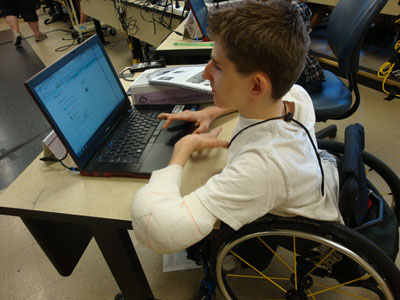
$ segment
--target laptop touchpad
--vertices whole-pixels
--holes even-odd
[[[147,154],[140,169],[141,172],[145,172],[150,173],[154,170],[162,169],[163,168],[167,166],[170,160],[172,154],[173,148],[174,147],[166,144],[162,144],[156,143],[157,144],[153,144],[151,148]]]

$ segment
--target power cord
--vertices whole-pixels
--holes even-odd
[[[133,73],[132,75],[131,69],[132,68],[128,67],[126,68],[119,73],[119,78],[123,79],[123,80],[132,82],[135,80],[133,79],[129,79],[127,78],[131,78],[135,75]],[[129,71],[129,72],[127,75],[126,72]]]
[[[44,157],[40,158],[41,161],[48,162],[58,162],[64,167],[69,170],[74,171],[79,171],[79,168],[75,167],[70,167],[66,166],[63,162],[63,160],[65,160],[68,155],[68,153],[66,153],[64,157],[60,159],[49,157]]]

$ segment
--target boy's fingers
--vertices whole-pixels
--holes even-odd
[[[216,137],[219,135],[222,130],[222,127],[218,127],[220,128],[213,129],[210,133],[211,133]]]
[[[212,139],[214,140],[209,141],[208,147],[206,148],[227,148],[228,146],[228,142],[216,139]]]
[[[164,128],[167,128],[172,121],[171,119],[167,118],[165,121],[165,122],[162,127],[162,128],[166,129]]]
[[[161,119],[165,119],[169,117],[167,116],[170,114],[166,113],[161,113],[156,117],[161,120]]]
[[[193,133],[199,134],[202,133],[206,133],[208,130],[208,126],[206,124],[202,123],[200,123],[199,126]]]
[[[227,148],[229,144],[227,141],[217,140],[216,147],[220,147]]]

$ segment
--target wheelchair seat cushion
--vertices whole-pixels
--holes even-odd
[[[322,87],[320,90],[310,93],[313,103],[315,109],[316,117],[316,121],[325,121],[328,119],[336,119],[340,117],[351,107],[352,101],[352,93],[344,83],[336,75],[329,71],[325,70],[324,71],[326,81],[322,83]]]

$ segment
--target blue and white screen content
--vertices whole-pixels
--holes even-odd
[[[99,45],[96,44],[81,54],[65,65],[50,77],[35,88],[36,92],[69,142],[73,150],[78,156],[85,150],[86,144],[107,118],[124,99],[124,95]]]

